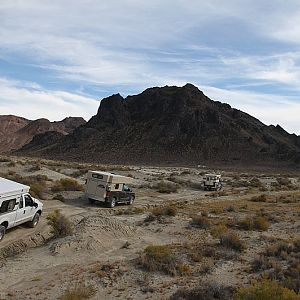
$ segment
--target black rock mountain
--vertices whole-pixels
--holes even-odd
[[[209,164],[225,164],[287,166],[296,167],[300,165],[300,137],[294,134],[290,134],[278,125],[267,126],[255,118],[226,104],[216,101],[212,101],[193,85],[188,84],[182,87],[167,86],[160,88],[149,88],[140,94],[123,98],[119,93],[103,99],[96,115],[91,118],[87,123],[77,128],[70,134],[66,136],[54,134],[44,138],[40,136],[24,147],[19,153],[59,159],[77,160],[116,164]]]

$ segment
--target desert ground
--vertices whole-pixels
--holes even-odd
[[[235,299],[245,299],[247,293],[253,293],[258,284],[281,287],[289,299],[297,299],[300,287],[300,236],[300,174],[276,171],[260,172],[234,171],[211,169],[205,166],[183,167],[115,166],[84,164],[3,156],[0,160],[0,176],[29,184],[32,188],[32,194],[44,202],[44,212],[37,227],[32,229],[25,225],[9,230],[0,245],[0,299]],[[84,197],[84,184],[87,170],[109,171],[132,177],[136,198],[133,205],[118,205],[112,209],[100,204],[90,204]],[[208,172],[216,172],[222,174],[224,186],[220,192],[204,191],[201,185],[202,176]],[[57,210],[67,221],[71,231],[63,236],[55,234],[46,217]]]

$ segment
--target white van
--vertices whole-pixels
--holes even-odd
[[[29,193],[30,187],[10,180],[5,179],[0,177],[0,242],[4,237],[5,233],[7,229],[17,226],[24,223],[28,223],[29,227],[34,227],[38,224],[41,213],[42,213],[43,205],[39,200],[32,197]]]
[[[203,177],[203,182],[204,190],[214,190],[218,191],[222,189],[223,186],[221,180],[221,175],[212,173],[208,174],[205,174]]]
[[[135,194],[132,190],[128,185],[133,181],[132,178],[124,176],[106,172],[94,171],[88,171],[86,182],[85,196],[91,204],[97,201],[105,202],[108,206],[112,208],[118,203],[125,203],[130,205],[134,203],[135,198]]]

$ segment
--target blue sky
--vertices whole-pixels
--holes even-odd
[[[267,124],[279,124],[290,132],[300,134],[300,22],[300,0],[294,0],[226,0],[209,0],[205,1],[187,0],[155,0],[149,1],[127,0],[0,0],[0,114],[13,114],[32,119],[43,117],[56,120],[69,116],[83,116],[86,120],[96,113],[101,98],[119,92],[124,96],[138,93],[151,86],[177,85],[181,86],[188,82],[195,84],[210,98],[228,103],[255,116]]]

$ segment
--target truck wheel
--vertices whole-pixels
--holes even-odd
[[[114,197],[108,201],[108,205],[110,208],[114,208],[116,204],[117,200],[117,199],[118,198]]]
[[[135,199],[135,196],[132,195],[127,203],[128,205],[132,205]]]
[[[0,241],[4,238],[6,229],[4,226],[0,225]]]
[[[33,228],[36,227],[39,221],[40,215],[39,213],[36,213],[33,219],[33,220],[28,223],[29,227]]]

